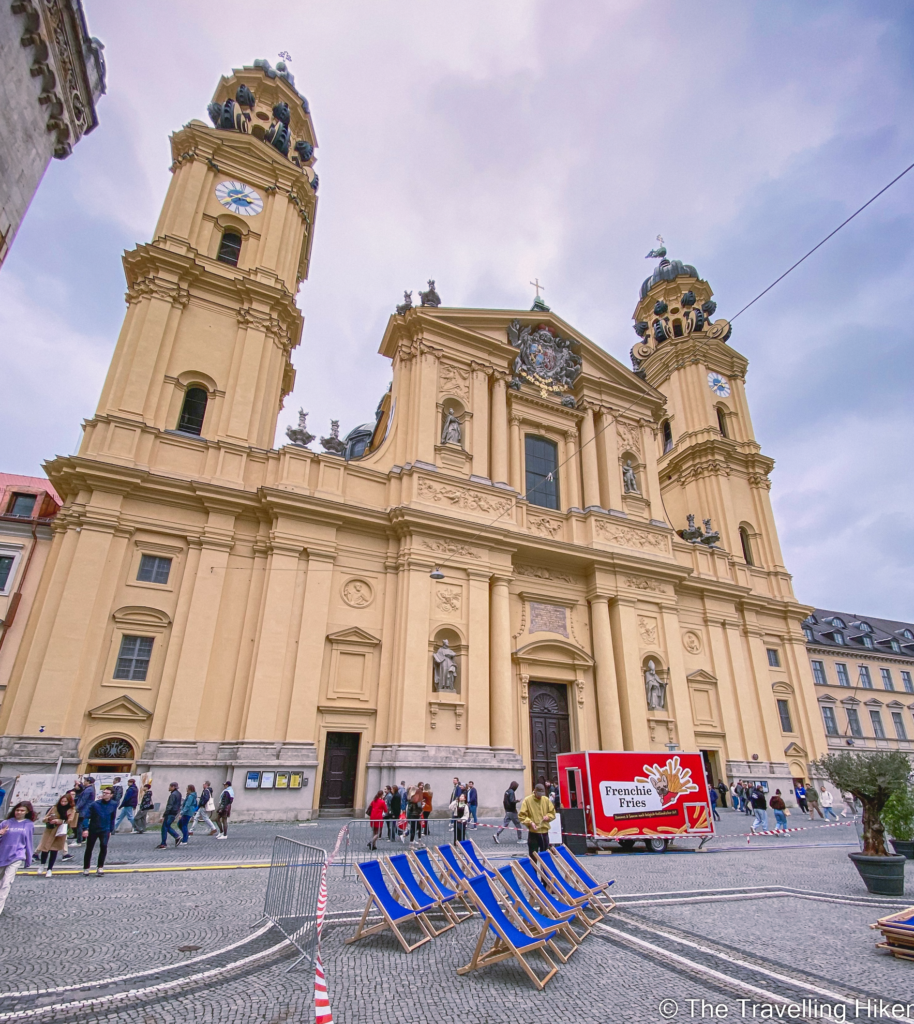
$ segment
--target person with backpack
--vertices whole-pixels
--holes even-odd
[[[763,791],[760,786],[755,786],[751,791],[750,798],[751,805],[755,815],[755,818],[751,826],[751,831],[754,832],[759,828],[763,830],[768,830],[769,826],[767,811],[767,802]]]
[[[493,835],[493,839],[496,844],[500,844],[499,835],[512,823],[517,835],[516,843],[520,844],[524,842],[522,826],[518,814],[516,793],[519,785],[516,781],[512,781],[509,787],[505,792],[503,798],[504,817],[502,827]]]
[[[138,792],[135,779],[131,778],[128,782],[127,788],[120,804],[120,809],[116,821],[114,831],[116,834],[125,816],[131,825],[131,830],[135,831],[134,823],[135,819],[135,814],[139,799]]]
[[[801,780],[795,786],[795,794],[798,806],[804,814],[809,814],[809,807],[807,801],[806,789]]]
[[[215,806],[211,784],[208,780],[204,782],[199,799],[198,807],[192,820],[189,830],[189,834],[193,836],[196,823],[202,819],[208,826],[210,830],[208,834],[211,836],[217,835],[219,830],[209,816],[210,812],[215,813]]]
[[[778,788],[775,793],[769,800],[769,804],[775,815],[776,828],[779,830],[786,830],[788,826],[786,814],[786,804]]]

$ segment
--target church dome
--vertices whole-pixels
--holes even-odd
[[[699,279],[699,274],[694,266],[686,264],[679,260],[668,260],[664,258],[655,268],[651,276],[645,279],[641,287],[640,296],[643,300],[653,286],[662,281],[671,281],[680,276],[687,276]]]

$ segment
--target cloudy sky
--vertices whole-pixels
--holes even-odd
[[[321,433],[338,417],[344,431],[369,418],[389,379],[388,363],[375,353],[387,318],[403,292],[435,277],[444,305],[525,308],[534,296],[528,281],[538,275],[554,310],[626,364],[638,286],[653,265],[643,258],[661,232],[672,256],[693,263],[714,288],[721,316],[729,317],[914,159],[914,15],[908,0],[658,3],[654,0],[536,0],[231,2],[85,0],[91,31],[105,43],[109,92],[99,105],[101,125],[65,162],[53,162],[0,275],[0,471],[35,474],[45,459],[74,449],[82,419],[92,415],[124,312],[121,252],[149,239],[169,180],[169,133],[192,118],[201,118],[221,72],[287,50],[298,87],[310,101],[319,144],[320,199],[311,274],[298,296],[307,324],[295,358],[300,380],[281,417],[278,437],[302,405]],[[748,390],[758,439],[776,462],[772,493],[787,564],[801,601],[849,611],[914,620],[912,301],[914,297],[914,170],[738,321],[731,343],[750,359]]]

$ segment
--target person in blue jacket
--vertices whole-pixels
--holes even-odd
[[[89,808],[96,801],[95,778],[90,775],[85,778],[82,790],[78,794],[76,804],[79,820],[76,836],[76,845],[82,845],[84,833],[88,830],[88,820]]]
[[[87,818],[87,826],[81,834],[86,841],[83,875],[91,875],[91,860],[93,851],[97,841],[99,848],[96,875],[100,876],[104,874],[104,867],[110,835],[114,828],[117,805],[113,798],[113,793],[111,787],[105,787],[99,800],[94,801],[88,809]]]
[[[185,799],[181,808],[180,818],[178,823],[182,833],[182,841],[180,845],[188,845],[189,841],[189,826],[190,822],[196,813],[198,808],[198,799],[194,785],[191,784],[187,786]]]

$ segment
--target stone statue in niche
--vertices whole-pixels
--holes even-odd
[[[651,659],[644,674],[648,710],[666,710],[666,689],[668,684],[659,677],[655,669],[655,663]]]
[[[433,655],[433,689],[438,692],[456,692],[457,674],[456,654],[449,646],[448,640],[444,639],[441,645]]]
[[[624,492],[629,493],[640,494],[636,476],[630,459],[626,461],[622,471]]]
[[[461,424],[453,409],[446,410],[442,428],[441,443],[461,445],[462,441],[461,432]]]

